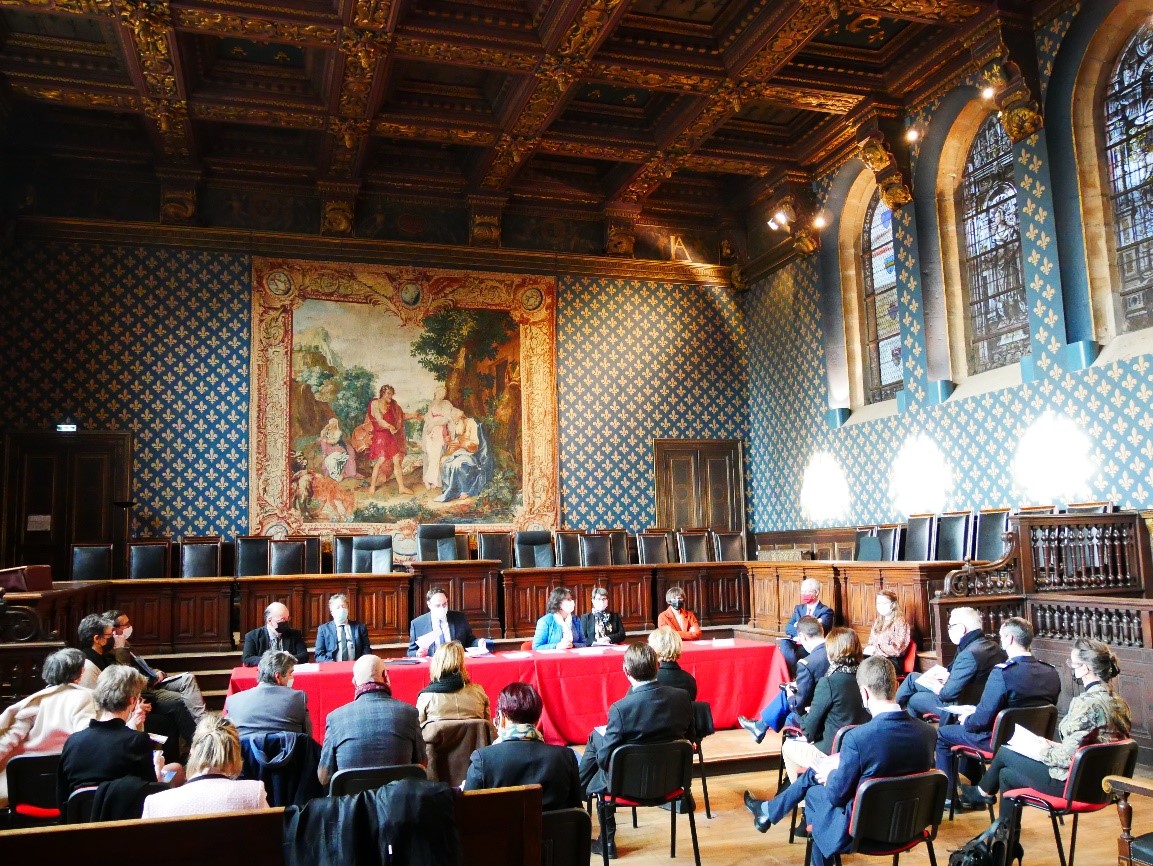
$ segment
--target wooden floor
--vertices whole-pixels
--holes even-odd
[[[763,798],[775,792],[776,770],[709,776],[709,791],[714,817],[711,821],[705,818],[698,780],[694,782],[702,865],[709,866],[801,866],[804,861],[804,840],[788,844],[788,827],[772,827],[764,836],[753,829],[752,818],[743,806],[742,793],[747,788]],[[669,860],[669,813],[649,808],[639,811],[639,828],[633,829],[627,815],[621,815],[617,837],[619,862],[641,866],[676,863],[692,863],[692,850],[686,816],[678,816],[677,859]],[[1083,866],[1105,866],[1116,863],[1116,842],[1120,829],[1114,806],[1080,820],[1075,864]],[[1060,866],[1048,820],[1039,810],[1027,809],[1023,822],[1022,842],[1027,866]],[[939,866],[947,864],[949,854],[988,826],[988,813],[959,812],[955,822],[944,821],[935,844]],[[704,741],[707,756],[721,758],[776,751],[780,748],[768,738],[759,748],[743,730],[720,732]],[[1135,801],[1134,835],[1153,831],[1153,802]],[[916,866],[930,862],[924,848],[920,848],[901,856],[901,863]],[[888,864],[886,858],[844,857],[845,863]],[[1139,768],[1137,776],[1153,781],[1153,772]],[[1062,834],[1067,849],[1070,829],[1068,822]],[[589,862],[601,863],[596,855]]]

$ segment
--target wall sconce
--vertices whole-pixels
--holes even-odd
[[[828,224],[828,216],[817,210],[806,191],[790,185],[788,192],[780,192],[778,197],[770,209],[771,216],[767,222],[769,229],[775,232],[782,232],[791,236],[794,248],[803,255],[810,255],[819,248],[819,239],[818,232]]]

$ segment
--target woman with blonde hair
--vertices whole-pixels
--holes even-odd
[[[691,700],[696,701],[698,688],[695,678],[681,668],[678,661],[682,653],[682,639],[676,631],[667,626],[662,626],[648,635],[648,644],[656,654],[660,664],[657,679],[660,685],[679,688],[687,692]]]
[[[266,789],[262,781],[237,779],[243,768],[243,759],[238,731],[231,721],[215,713],[208,713],[200,720],[193,738],[186,770],[188,778],[183,786],[149,796],[144,801],[143,818],[163,818],[268,808]]]
[[[465,664],[465,654],[462,644],[456,640],[439,646],[432,658],[430,668],[430,682],[418,695],[416,705],[421,726],[438,721],[472,719],[491,720],[490,702],[483,688],[471,682]]]
[[[863,650],[864,655],[886,657],[893,661],[898,671],[902,670],[901,661],[911,642],[911,628],[901,613],[898,603],[898,596],[891,590],[883,589],[878,592],[875,603],[877,615],[871,627],[868,641]]]

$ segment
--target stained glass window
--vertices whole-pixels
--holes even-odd
[[[964,172],[961,194],[961,204],[965,247],[963,265],[968,288],[969,340],[969,373],[978,373],[1014,363],[1029,352],[1028,310],[1023,275],[1016,189],[1013,176],[1013,148],[996,115],[991,115],[980,128],[970,149]]]
[[[1118,269],[1120,277],[1120,327],[1123,332],[1153,326],[1153,62],[1153,22],[1140,28],[1123,51],[1111,78],[1105,102],[1105,135]]]
[[[867,213],[862,234],[862,268],[864,276],[864,300],[867,345],[866,396],[868,404],[891,399],[902,386],[901,351],[891,210],[881,201],[878,189],[874,194]]]

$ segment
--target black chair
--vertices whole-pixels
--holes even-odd
[[[269,548],[270,538],[262,535],[248,536],[237,536],[235,540],[235,571],[237,577],[260,576],[270,575],[270,552]]]
[[[514,567],[513,536],[506,532],[477,532],[478,559],[500,560],[502,570]]]
[[[269,575],[298,575],[307,573],[306,568],[306,547],[303,541],[280,539],[271,539],[269,545]]]
[[[304,561],[304,574],[321,574],[321,550],[320,537],[316,535],[285,535],[283,541],[298,541],[303,543],[305,548]]]
[[[392,572],[393,556],[393,537],[387,534],[373,534],[353,536],[334,536],[333,549],[334,572],[354,574],[387,573]]]
[[[128,579],[162,579],[170,576],[171,543],[166,539],[138,540],[128,543],[127,573]]]
[[[878,525],[876,535],[881,545],[881,561],[895,561],[900,559],[904,540],[904,526],[899,524]]]
[[[690,794],[692,775],[693,746],[688,740],[677,740],[668,743],[650,744],[628,744],[618,747],[611,755],[608,770],[608,786],[605,791],[596,795],[599,823],[604,828],[606,806],[633,808],[658,807],[666,803],[677,804],[670,810],[671,822],[670,856],[676,857],[676,820],[678,811],[683,810],[688,814],[696,866],[700,866],[700,855],[694,813],[691,808]],[[602,849],[603,866],[608,866],[608,848],[605,844]]]
[[[845,853],[892,857],[894,866],[898,865],[900,854],[924,843],[927,847],[931,866],[937,866],[933,842],[937,835],[947,788],[946,774],[934,769],[923,773],[895,777],[866,779],[858,787],[852,809],[849,831],[851,846]],[[811,862],[812,839],[810,835],[805,858],[806,866]],[[834,862],[840,866],[840,854],[834,856]]]
[[[63,815],[57,797],[57,778],[61,756],[55,754],[38,756],[18,755],[10,759],[6,767],[10,817],[13,828],[44,826],[59,823]]]
[[[1017,510],[1016,514],[1025,515],[1038,516],[1055,515],[1058,511],[1057,506],[1050,504],[1041,504],[1043,505],[1020,506]]]
[[[694,701],[692,705],[694,717],[694,725],[695,737],[690,741],[697,756],[702,789],[702,794],[707,818],[712,819],[707,783],[707,778],[702,743],[704,738],[716,732],[714,719],[711,712],[711,703],[704,701]]]
[[[905,533],[905,540],[904,549],[900,557],[901,561],[929,561],[934,559],[933,542],[935,538],[936,515],[931,514],[909,515]]]
[[[519,531],[515,534],[514,543],[515,564],[517,568],[550,568],[556,565],[555,551],[551,532],[547,530],[532,530],[530,531]]]
[[[1114,512],[1114,504],[1109,501],[1098,501],[1094,502],[1068,503],[1065,509],[1065,514],[1106,514]]]
[[[637,541],[638,557],[640,564],[665,564],[670,561],[667,535],[663,533],[637,533],[636,537]]]
[[[78,789],[70,795],[64,809],[64,824],[77,824],[90,823],[92,811],[98,788],[94,786]]]
[[[417,528],[418,560],[423,561],[454,561],[459,559],[456,537],[456,530],[454,524],[422,524]]]
[[[471,559],[469,537],[467,533],[457,533],[455,536],[456,560],[466,560]]]
[[[856,528],[854,541],[853,556],[854,561],[873,561],[871,560],[862,560],[859,554],[862,542],[864,539],[876,537],[876,526],[864,526]]]
[[[71,560],[70,579],[74,581],[84,581],[107,580],[112,579],[113,544],[109,543],[71,544]]]
[[[625,529],[617,528],[600,529],[597,534],[607,535],[610,539],[613,564],[618,565],[630,564],[630,560],[628,538],[628,534]]]
[[[575,807],[564,809],[542,812],[541,866],[588,866],[591,854],[591,816],[583,809]]]
[[[709,533],[705,531],[680,531],[676,533],[677,547],[680,561],[684,563],[701,562],[710,562],[709,547]]]
[[[1018,725],[1038,735],[1048,739],[1052,738],[1057,723],[1057,709],[1052,703],[1033,707],[1017,707],[1001,710],[995,718],[988,751],[962,744],[953,746],[950,751],[949,780],[955,790],[960,760],[967,757],[980,764],[983,773],[999,748],[1009,740]],[[954,820],[956,804],[956,796],[950,798],[949,819]],[[993,807],[989,804],[990,821],[994,818]]]
[[[881,540],[875,536],[870,535],[858,539],[855,554],[855,561],[861,561],[874,562],[882,560],[883,554]]]
[[[352,795],[382,787],[394,781],[402,779],[414,779],[427,780],[427,774],[423,766],[415,764],[405,764],[371,768],[350,768],[337,771],[330,779],[328,794],[332,796]]]
[[[980,510],[976,515],[974,532],[975,538],[974,559],[980,561],[997,561],[1004,557],[1006,550],[1004,536],[1008,527],[1008,518],[1011,511],[1007,508]]]
[[[646,533],[662,533],[666,536],[668,549],[669,563],[679,562],[679,554],[676,536],[677,532],[673,529],[658,527],[650,527],[646,529]]]
[[[559,567],[581,566],[580,549],[580,538],[583,533],[578,530],[559,530],[554,533],[555,553],[555,563]]]
[[[216,577],[221,575],[221,556],[222,544],[219,536],[200,536],[196,537],[186,537],[181,541],[180,550],[181,577]]]
[[[581,534],[579,538],[580,564],[585,567],[596,566],[610,566],[614,564],[611,541],[608,536],[596,534]]]
[[[961,561],[970,558],[972,545],[970,530],[973,515],[968,511],[942,513],[937,519],[935,552],[934,559],[938,561]]]
[[[712,533],[715,561],[744,561],[748,559],[746,542],[744,533],[737,531],[721,531]]]
[[[858,725],[849,724],[841,727],[835,732],[830,754],[835,754],[839,752],[845,735]],[[789,834],[789,844],[793,844],[796,837],[799,816],[801,805],[797,804],[792,811]],[[804,732],[802,728],[794,726],[786,726],[782,731],[782,744],[785,735],[796,737],[804,737]],[[777,784],[779,793],[786,773],[783,758],[779,766]]]
[[[1102,810],[1113,801],[1113,795],[1104,790],[1102,783],[1106,776],[1116,775],[1132,777],[1138,755],[1138,746],[1132,739],[1114,742],[1093,744],[1081,747],[1074,756],[1063,793],[1057,796],[1043,793],[1031,788],[1012,789],[1002,792],[1002,796],[1022,806],[1028,806],[1044,810],[1050,817],[1061,866],[1073,866],[1079,815]],[[1065,857],[1058,821],[1069,814],[1073,816],[1068,862]]]

